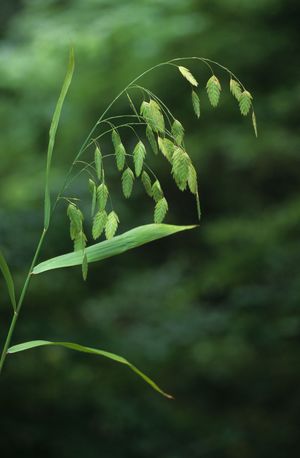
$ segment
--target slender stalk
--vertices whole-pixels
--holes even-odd
[[[22,307],[25,296],[29,286],[32,274],[32,271],[34,267],[40,252],[46,233],[46,229],[44,229],[42,233],[33,258],[28,272],[23,286],[17,306],[16,310],[13,315],[8,332],[4,345],[1,356],[0,361],[0,374],[1,374],[7,354],[7,351],[9,347],[15,327],[18,318]]]

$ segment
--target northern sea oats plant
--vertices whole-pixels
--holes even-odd
[[[50,199],[50,175],[53,151],[57,129],[63,104],[71,82],[74,70],[74,53],[71,49],[67,71],[50,126],[46,167],[43,229],[21,292],[17,301],[12,275],[4,257],[0,250],[0,266],[7,288],[13,310],[13,315],[0,359],[0,374],[8,354],[46,345],[57,345],[79,351],[103,356],[128,366],[157,391],[168,398],[173,397],[166,393],[146,375],[124,358],[109,352],[69,342],[54,342],[38,340],[23,343],[10,347],[17,320],[31,280],[33,276],[49,270],[80,265],[82,269],[83,280],[87,278],[89,263],[100,261],[161,238],[196,227],[162,224],[168,210],[168,204],[160,181],[148,164],[148,156],[151,160],[151,152],[156,155],[161,154],[169,162],[171,174],[178,188],[182,191],[189,190],[195,197],[199,221],[201,214],[197,178],[197,173],[185,146],[184,139],[185,130],[181,122],[173,116],[172,112],[158,96],[138,83],[148,73],[162,67],[171,67],[191,86],[191,106],[197,118],[200,118],[201,108],[197,80],[187,67],[178,64],[188,61],[196,61],[204,65],[210,74],[206,86],[207,95],[212,107],[218,107],[221,91],[221,84],[214,70],[225,71],[229,78],[229,90],[238,103],[241,114],[246,117],[250,112],[255,135],[257,136],[257,128],[252,96],[238,79],[229,69],[207,58],[197,57],[176,58],[156,65],[142,73],[132,81],[115,97],[102,114],[91,130],[73,161],[60,191],[55,200]],[[126,199],[130,197],[136,179],[141,180],[146,193],[154,201],[154,223],[134,228],[115,237],[119,224],[118,214],[111,206],[109,184],[106,174],[106,161],[112,158],[120,175],[123,194]],[[74,251],[37,264],[38,257],[57,205],[61,201],[65,202],[70,223],[70,237],[74,244]],[[104,233],[106,240],[87,246],[87,237],[85,232],[84,217],[78,205],[79,198],[64,197],[65,191],[81,173],[88,173],[88,185],[91,194],[92,238],[97,241]],[[130,112],[123,115],[109,116],[110,108],[122,97],[126,97]],[[136,145],[132,153],[127,150],[122,141],[121,132],[125,129],[130,129],[136,138]],[[112,152],[104,155],[101,150],[101,140],[108,135],[112,137]],[[140,94],[140,107],[136,106],[132,96],[132,92]]]

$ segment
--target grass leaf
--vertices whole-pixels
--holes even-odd
[[[105,357],[110,359],[114,361],[127,366],[134,372],[138,375],[148,384],[155,390],[167,398],[172,399],[173,397],[165,392],[152,380],[126,359],[121,356],[115,354],[110,352],[81,345],[75,343],[67,342],[54,342],[42,340],[35,340],[16,345],[9,348],[8,352],[10,354],[19,352],[42,346],[60,346],[69,349],[85,353],[87,353]]]
[[[96,262],[125,252],[132,249],[146,244],[150,242],[182,231],[191,229],[197,226],[180,226],[161,224],[149,224],[141,226],[135,228],[113,238],[93,245],[85,249],[87,257],[88,263]],[[81,265],[82,261],[82,252],[72,252],[67,254],[50,259],[39,264],[33,269],[33,274],[39,274],[43,272],[55,269],[74,266]]]
[[[71,82],[74,70],[74,50],[71,48],[69,56],[69,61],[67,71],[62,87],[56,106],[51,123],[49,133],[49,139],[47,155],[46,175],[45,186],[44,211],[44,226],[46,230],[49,226],[51,207],[51,202],[49,185],[49,181],[52,158],[53,150],[55,142],[56,133],[60,117],[63,104]]]
[[[13,279],[9,268],[4,256],[0,250],[0,269],[2,273],[6,283],[10,299],[14,310],[16,310],[16,306],[15,291]]]

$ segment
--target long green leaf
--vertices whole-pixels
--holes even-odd
[[[71,83],[72,78],[74,70],[74,50],[70,49],[69,60],[67,71],[62,87],[56,106],[51,123],[49,133],[49,139],[47,155],[46,176],[45,190],[44,213],[44,226],[46,230],[49,224],[51,208],[51,204],[49,184],[49,180],[53,150],[55,142],[56,133],[60,117],[63,104],[68,90]]]
[[[127,360],[120,356],[106,351],[84,346],[75,343],[67,342],[55,342],[40,340],[35,340],[16,345],[9,348],[8,353],[15,353],[37,347],[44,346],[60,346],[81,352],[93,354],[103,356],[112,360],[119,363],[123,364],[127,366],[138,375],[155,390],[164,396],[168,398],[172,399],[173,397],[165,392],[152,380]]]
[[[99,261],[125,252],[136,247],[146,244],[150,242],[176,233],[182,231],[194,228],[195,226],[179,226],[163,224],[149,224],[147,225],[137,227],[111,239],[98,243],[86,248],[85,252],[87,256],[88,263]],[[33,274],[39,274],[46,271],[61,268],[74,266],[82,264],[82,253],[80,252],[73,252],[50,259],[39,264],[33,269]]]
[[[10,270],[2,252],[0,250],[0,269],[2,273],[5,280],[13,309],[16,310],[16,306],[15,291],[13,279]]]

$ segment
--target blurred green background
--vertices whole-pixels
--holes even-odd
[[[220,107],[214,111],[205,100],[204,89],[208,74],[204,67],[188,64],[201,83],[202,117],[196,121],[191,108],[189,87],[174,68],[160,69],[142,82],[166,101],[185,126],[188,149],[198,169],[203,218],[199,228],[91,266],[87,283],[81,281],[80,269],[55,271],[33,279],[14,337],[14,343],[40,338],[73,341],[122,354],[156,380],[177,399],[171,402],[159,396],[127,369],[105,360],[51,347],[9,357],[0,384],[0,456],[12,457],[199,458],[278,458],[299,456],[300,366],[299,362],[300,312],[300,274],[299,120],[300,99],[299,58],[299,2],[288,0],[0,0],[0,243],[20,287],[42,225],[43,180],[49,123],[65,71],[69,47],[76,47],[76,73],[64,108],[55,148],[52,192],[58,191],[69,163],[95,120],[120,89],[140,72],[163,60],[186,55],[198,55],[218,60],[235,72],[254,95],[260,135],[256,141],[249,119],[241,119],[235,102],[224,87]],[[124,202],[116,172],[111,173],[114,204],[121,217],[120,231],[152,220],[152,204],[137,186],[132,200]],[[196,222],[194,199],[178,191],[171,180],[164,159],[153,162],[165,190],[171,208],[166,222],[187,224]],[[57,255],[71,249],[64,205],[60,205],[41,258]],[[0,279],[0,339],[2,345],[11,315],[4,284]],[[85,200],[86,183],[79,181],[76,192]],[[122,98],[114,113],[127,111],[127,101]],[[217,72],[223,86],[228,86],[223,72]],[[135,139],[127,135],[125,144],[132,145]],[[102,148],[109,152],[111,147],[108,141]]]

